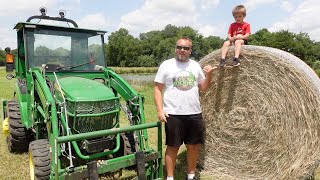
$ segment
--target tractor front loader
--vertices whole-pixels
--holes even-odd
[[[138,93],[121,77],[105,65],[104,31],[98,30],[82,29],[72,20],[64,17],[64,13],[60,11],[60,17],[51,17],[46,15],[45,9],[41,9],[41,15],[31,17],[25,22],[18,23],[15,27],[17,31],[18,54],[15,61],[15,75],[8,75],[8,79],[16,78],[14,99],[2,101],[4,118],[3,125],[4,131],[7,136],[7,144],[9,151],[14,153],[29,152],[30,172],[31,179],[97,179],[100,175],[111,174],[115,175],[125,168],[135,169],[137,173],[137,179],[163,179],[162,150],[161,124],[157,122],[146,122],[144,114],[144,97]],[[149,147],[147,129],[156,127],[158,140],[156,149]],[[59,21],[74,25],[70,27],[35,23],[31,23],[32,19]],[[129,122],[127,126],[120,126],[120,113],[123,109]]]

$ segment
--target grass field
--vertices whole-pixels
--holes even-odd
[[[0,166],[0,179],[15,179],[19,180],[24,179],[29,179],[29,169],[28,154],[11,154],[7,149],[6,138],[2,132],[2,124],[3,116],[1,110],[0,117],[1,117],[0,126],[1,127],[0,134],[0,157],[1,161]],[[133,86],[135,90],[144,95],[145,99],[145,114],[147,122],[157,121],[157,117],[153,97],[153,87],[151,82],[149,85],[140,86],[136,85]],[[4,67],[0,67],[0,99],[12,99],[14,91],[14,84],[17,79],[8,80],[4,77],[8,74],[5,71]],[[176,179],[183,179],[186,170],[185,148],[181,147],[177,162]],[[149,139],[150,146],[155,148],[157,141],[157,134],[156,129],[152,129],[148,131]],[[132,175],[132,172],[123,172],[124,176],[128,175]],[[1,105],[1,109],[2,111],[2,103]],[[163,149],[164,154],[165,149]],[[121,116],[124,117],[124,115]]]

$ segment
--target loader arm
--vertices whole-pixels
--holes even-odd
[[[144,110],[144,97],[140,94],[135,91],[124,79],[117,74],[111,69],[109,68],[105,68],[105,73],[109,78],[110,79],[109,84],[112,88],[122,96],[126,102],[129,109],[132,114],[132,120],[133,124],[131,125],[137,125],[146,123],[145,119]],[[148,143],[146,143],[148,140],[148,136],[147,131],[148,130],[144,129],[136,132],[138,137],[139,137],[139,145],[140,149],[149,149]]]
[[[52,145],[54,145],[52,148],[56,150],[57,152],[52,151],[52,161],[50,162],[57,162],[58,167],[60,168],[60,161],[57,157],[61,155],[61,151],[59,146],[55,143],[55,138],[59,136],[58,127],[58,121],[56,105],[54,99],[46,82],[39,70],[40,69],[32,69],[31,73],[33,77],[34,84],[34,88],[38,95],[40,100],[41,101],[34,105],[36,106],[34,111],[36,111],[43,117],[38,119],[44,119],[47,129],[47,135],[49,140]],[[36,128],[38,128],[36,131],[38,133],[36,134],[37,138],[36,139],[44,138],[44,134],[40,134],[40,133],[39,129],[40,129],[41,122],[35,122]],[[56,171],[57,174],[57,168],[55,171]],[[54,155],[56,154],[57,156]]]

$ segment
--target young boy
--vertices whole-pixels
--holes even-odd
[[[238,66],[240,65],[239,56],[241,49],[241,45],[245,44],[246,45],[247,45],[249,34],[250,36],[250,24],[246,22],[243,21],[246,16],[246,8],[242,5],[237,5],[232,11],[233,16],[236,22],[232,23],[229,27],[228,34],[228,41],[225,41],[222,48],[221,53],[221,58],[219,66],[223,68],[226,64],[226,62],[225,58],[227,54],[229,46],[234,45],[235,53],[234,59],[232,65],[234,66]]]

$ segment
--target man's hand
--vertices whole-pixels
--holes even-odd
[[[206,65],[205,67],[204,65],[203,71],[205,75],[205,80],[200,84],[199,85],[199,90],[202,91],[206,91],[209,87],[211,82],[212,74],[213,71],[218,68],[217,66],[213,67],[210,65]]]
[[[166,117],[170,117],[169,116],[166,112],[158,112],[158,118],[160,122],[167,122]]]
[[[204,66],[203,70],[206,76],[210,74],[216,69],[217,69],[217,66],[212,67],[211,65],[208,65]]]

